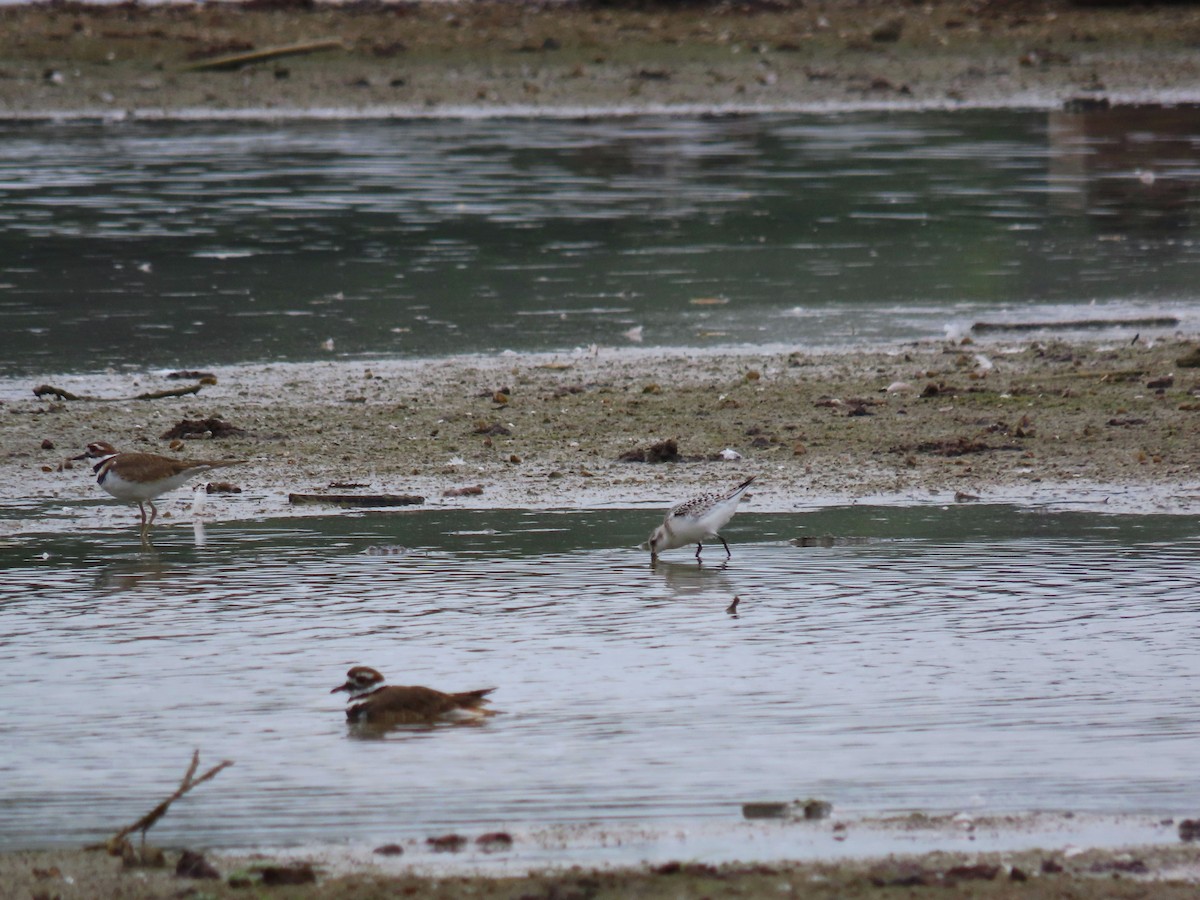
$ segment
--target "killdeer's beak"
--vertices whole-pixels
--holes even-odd
[[[350,691],[352,686],[349,682],[346,683],[334,688],[330,692],[331,694],[343,691]]]
[[[83,460],[89,458],[88,454],[85,450],[85,452],[77,456],[71,458],[72,461],[76,461]]]

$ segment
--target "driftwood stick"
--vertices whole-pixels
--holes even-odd
[[[91,399],[93,398],[82,397],[60,388],[46,384],[43,384],[33,389],[33,393],[39,398],[48,395],[52,395],[61,400],[75,401],[76,400]]]
[[[122,828],[101,845],[94,845],[88,849],[106,848],[110,853],[120,854],[122,845],[128,835],[140,831],[144,840],[145,834],[168,810],[171,804],[199,785],[215,777],[221,771],[234,763],[226,759],[197,778],[194,777],[199,765],[199,751],[196,750],[186,773],[177,789],[152,809],[133,823]]]
[[[184,67],[186,71],[213,71],[238,69],[248,65],[290,56],[335,49],[346,49],[346,44],[340,39],[322,39],[295,44],[268,48],[203,60]]]
[[[141,400],[152,400],[190,395],[198,393],[203,388],[201,382],[189,386],[139,394],[133,398],[99,397],[84,395],[77,395],[64,389],[47,384],[39,385],[32,390],[37,398],[49,395],[65,401],[112,402],[123,402],[130,399]]]
[[[199,383],[184,387],[157,391],[140,394],[133,398],[137,400],[152,400],[173,397],[183,396],[198,393],[201,389],[202,385]]]

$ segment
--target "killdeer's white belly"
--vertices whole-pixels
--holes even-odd
[[[116,499],[128,502],[140,502],[154,499],[161,494],[180,486],[193,476],[200,473],[200,469],[186,471],[166,478],[149,481],[139,481],[123,478],[116,472],[111,470],[106,473],[100,483],[103,488]]]

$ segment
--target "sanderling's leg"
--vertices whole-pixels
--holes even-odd
[[[702,544],[698,542],[697,545],[697,549],[695,554],[695,558],[699,561],[701,557],[702,548]]]
[[[723,537],[717,534],[718,539],[720,539],[726,551],[727,555],[727,559],[731,558],[731,552],[729,547],[727,543]]]

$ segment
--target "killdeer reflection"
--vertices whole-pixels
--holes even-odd
[[[705,493],[677,505],[668,512],[663,522],[639,548],[650,551],[653,562],[661,552],[695,543],[697,547],[695,557],[699,560],[702,549],[702,541],[711,538],[719,539],[725,548],[728,559],[731,555],[729,547],[719,531],[733,516],[744,493],[757,476],[751,476],[726,494]]]
[[[463,722],[476,721],[483,717],[495,715],[494,711],[484,708],[490,701],[485,698],[494,688],[456,693],[446,693],[423,686],[384,686],[384,675],[373,668],[366,666],[355,666],[348,671],[346,683],[332,689],[331,693],[347,691],[350,705],[346,712],[348,722],[383,727],[406,724],[432,724],[436,722]]]
[[[92,469],[97,475],[97,483],[112,496],[120,501],[137,503],[141,512],[141,524],[144,532],[153,522],[158,513],[152,499],[180,486],[189,479],[211,469],[241,463],[245,460],[179,460],[145,452],[119,452],[108,442],[96,441],[88,444],[86,452],[72,459],[77,460],[97,460]],[[144,503],[150,505],[151,515],[147,520]]]

